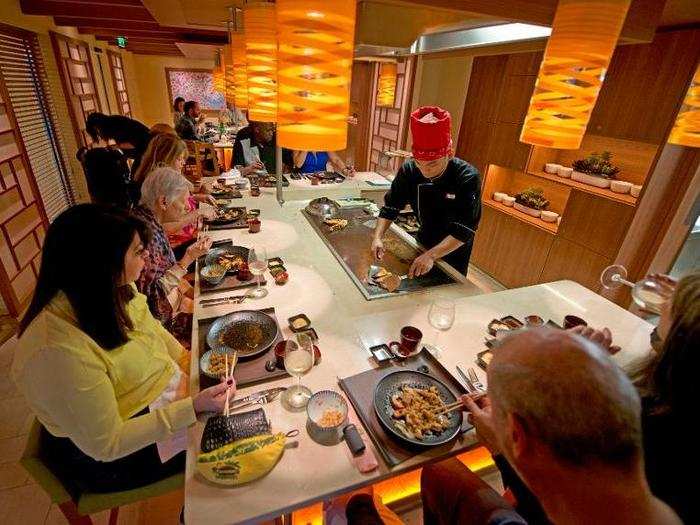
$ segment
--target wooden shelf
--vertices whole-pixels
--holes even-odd
[[[573,180],[573,179],[561,177],[557,175],[547,173],[543,171],[537,171],[533,170],[528,172],[531,175],[552,181],[595,195],[606,198],[632,206],[636,206],[637,198],[629,194],[620,194],[605,188],[600,188]]]
[[[555,222],[551,224],[540,219],[519,211],[511,207],[505,205],[490,198],[485,198],[481,201],[485,205],[512,216],[520,220],[554,235],[558,232],[558,224]]]

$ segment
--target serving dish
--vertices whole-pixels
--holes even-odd
[[[216,285],[220,283],[225,276],[227,272],[225,267],[220,264],[216,263],[212,263],[204,266],[200,269],[200,276],[208,283],[212,285]]]
[[[288,321],[290,329],[294,332],[301,332],[307,330],[311,326],[311,322],[309,318],[305,314],[301,313],[301,314],[296,315],[289,318]]]
[[[278,335],[278,327],[276,321],[269,315],[263,312],[252,310],[242,310],[220,317],[213,322],[207,334],[207,343],[210,349],[222,352],[238,351],[238,358],[247,358],[256,356],[267,351]]]
[[[337,435],[345,425],[347,421],[348,411],[348,405],[344,398],[337,392],[330,390],[322,390],[312,395],[307,404],[307,417],[313,429],[316,434],[331,435]]]
[[[229,224],[237,221],[244,215],[244,208],[228,206],[220,207],[214,208],[215,216],[210,219],[205,217],[205,223],[215,225]]]
[[[332,218],[336,216],[340,209],[340,205],[336,202],[326,197],[320,197],[309,202],[305,209],[309,214],[323,218]]]
[[[240,264],[233,264],[239,256],[242,263],[247,263],[249,249],[244,247],[235,245],[225,245],[217,248],[210,249],[205,257],[205,264],[206,266],[218,264],[223,266],[227,269],[227,273],[232,274],[237,272]]]
[[[396,426],[396,420],[393,416],[394,410],[392,403],[392,397],[400,393],[404,386],[423,389],[436,388],[440,400],[445,404],[454,403],[457,399],[450,389],[441,381],[427,374],[420,372],[407,370],[394,372],[383,377],[376,386],[373,399],[373,406],[378,419],[387,432],[401,441],[413,445],[429,447],[445,444],[455,437],[460,431],[463,419],[462,411],[453,411],[445,414],[448,424],[447,428],[440,433],[424,435],[423,439],[409,437]]]

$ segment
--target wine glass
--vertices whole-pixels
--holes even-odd
[[[441,350],[438,345],[438,341],[440,333],[449,330],[453,325],[455,317],[455,305],[454,301],[444,298],[436,298],[430,305],[428,313],[428,320],[431,326],[436,329],[435,342],[433,345],[428,345],[428,350],[438,359],[441,354]]]
[[[266,248],[261,246],[251,247],[248,253],[248,266],[250,271],[256,278],[257,287],[251,292],[250,297],[257,298],[262,298],[268,295],[268,290],[261,286],[261,277],[267,268],[268,257]]]
[[[636,283],[627,280],[628,273],[625,267],[621,265],[611,265],[604,269],[600,277],[600,281],[603,287],[607,290],[612,290],[624,285],[632,288],[632,297],[635,303],[643,309],[657,314],[661,314],[661,309],[664,303],[668,301],[669,297],[665,291],[653,277],[646,277]]]
[[[301,384],[301,377],[309,372],[313,366],[314,360],[314,350],[312,340],[308,335],[302,334],[297,334],[297,342],[290,339],[285,343],[285,355],[284,360],[285,370],[292,376],[297,378],[296,384],[285,391],[284,400],[292,409],[300,409],[306,406],[312,393],[309,389]]]

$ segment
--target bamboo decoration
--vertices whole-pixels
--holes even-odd
[[[677,117],[675,123],[668,140],[669,143],[692,147],[700,148],[700,66],[698,66],[681,108]]]
[[[224,61],[225,81],[225,97],[227,105],[231,106],[235,106],[235,81],[233,64],[231,58],[231,50],[230,45],[226,45],[224,49],[223,56],[225,57]]]
[[[581,143],[630,4],[630,0],[559,0],[553,26],[521,133],[520,141],[529,144],[560,149],[578,149]]]
[[[225,75],[223,59],[224,58],[220,50],[217,50],[215,58],[215,64],[214,68],[212,72],[212,82],[214,91],[220,93],[225,93]]]
[[[235,106],[240,109],[248,109],[248,95],[246,65],[246,53],[244,32],[240,31],[230,31],[229,36],[234,92]]]
[[[347,122],[354,43],[356,0],[277,0],[278,54],[278,144],[295,150],[334,151],[345,149],[347,141]]]
[[[275,4],[266,2],[253,2],[245,5],[243,11],[247,72],[248,108],[249,119],[254,121],[269,122],[276,122],[277,118],[277,41]]]
[[[380,106],[393,107],[395,102],[396,85],[397,77],[397,64],[393,62],[382,62],[380,65],[378,84],[377,103]]]

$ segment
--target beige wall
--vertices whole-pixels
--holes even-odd
[[[436,105],[450,111],[452,119],[452,132],[455,149],[459,133],[471,70],[472,62],[472,57],[460,54],[435,56],[423,55],[419,57],[415,76],[414,85],[412,108],[428,105]],[[410,135],[406,147],[410,147],[411,142]]]
[[[138,93],[137,97],[140,105],[139,111],[140,119],[148,126],[161,122],[172,124],[172,101],[169,99],[165,71],[166,67],[173,68],[213,69],[213,60],[199,60],[182,57],[159,56],[153,55],[131,55],[130,61],[126,63],[127,67],[133,62],[133,69],[129,68],[126,75],[129,76],[130,71],[134,71],[135,82]],[[131,84],[127,84],[129,89],[131,94]]]

